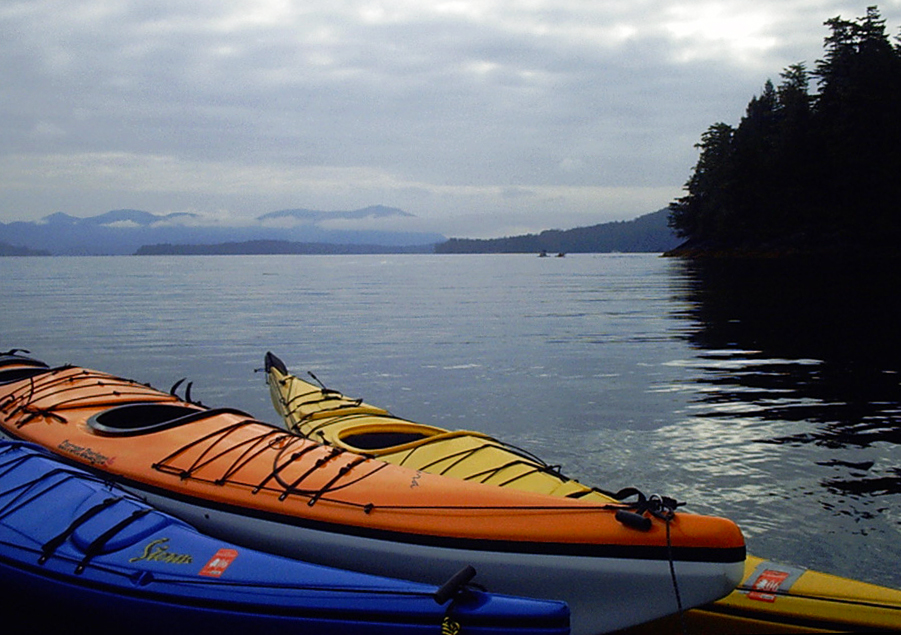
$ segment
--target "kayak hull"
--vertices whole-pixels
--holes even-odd
[[[448,578],[464,564],[471,564],[479,573],[479,583],[491,590],[502,589],[505,594],[547,598],[565,599],[573,615],[588,616],[598,613],[598,605],[603,605],[603,626],[596,627],[587,619],[575,622],[573,632],[595,633],[616,630],[650,615],[676,614],[679,606],[667,561],[623,558],[591,558],[528,552],[453,548],[377,539],[299,526],[289,518],[266,518],[248,515],[244,510],[230,511],[227,506],[216,508],[143,491],[142,495],[210,534],[227,536],[237,542],[259,546],[275,553],[317,561],[326,553],[331,566],[432,583]],[[743,562],[713,564],[698,562],[673,562],[680,600],[686,607],[705,602],[701,598],[713,593],[724,595],[731,591],[744,568]],[[605,598],[621,598],[614,603]]]
[[[435,599],[436,587],[320,566],[253,550],[201,534],[196,529],[84,471],[67,465],[35,445],[0,441],[0,585],[6,606],[16,606],[18,610],[42,606],[32,617],[45,628],[53,621],[71,626],[72,616],[93,625],[116,625],[128,632],[157,632],[163,627],[182,632],[193,624],[218,633],[243,633],[262,627],[273,633],[348,633],[425,635],[438,633],[445,617],[480,635],[519,634],[524,628],[536,634],[561,635],[568,633],[568,609],[561,603],[497,596],[465,589],[440,602]]]
[[[727,597],[715,603],[689,611],[684,617],[688,632],[709,632],[748,635],[797,633],[901,632],[901,591],[759,558],[750,555],[746,563],[744,579],[737,589]],[[672,616],[620,631],[622,635],[656,635],[683,632],[681,622]]]

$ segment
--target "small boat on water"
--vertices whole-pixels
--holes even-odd
[[[270,352],[265,355],[265,369],[273,405],[289,431],[348,452],[367,454],[387,462],[470,481],[604,504],[619,502],[622,492],[609,492],[580,483],[532,454],[481,433],[464,430],[452,431],[399,418],[385,410],[333,390],[290,374],[284,362]],[[685,618],[691,629],[702,632],[735,633],[792,632],[864,630],[901,630],[901,591],[749,556],[741,584],[729,595],[713,604],[687,612]],[[635,632],[660,633],[680,631],[680,623],[670,618],[641,627]]]
[[[231,409],[206,407],[138,382],[81,367],[19,364],[15,353],[0,362],[0,431],[10,437],[42,445],[62,458],[89,468],[215,537],[312,562],[439,585],[468,564],[476,568],[480,584],[493,593],[560,600],[570,605],[572,632],[581,635],[613,631],[710,602],[729,593],[741,579],[745,557],[744,540],[738,527],[729,520],[679,512],[675,500],[652,498],[633,503],[598,503],[494,487],[436,475],[319,444]]]
[[[73,616],[97,632],[112,632],[112,625],[126,633],[158,632],[162,629],[220,633],[246,633],[264,629],[266,633],[441,635],[442,627],[486,635],[527,633],[557,635],[568,633],[568,608],[561,603],[491,595],[471,588],[450,586],[443,588],[330,568],[259,552],[203,535],[197,530],[88,472],[65,463],[41,447],[18,442],[0,441],[0,592],[5,606],[34,607],[28,622],[36,633],[33,620],[53,616],[60,626],[73,625]]]

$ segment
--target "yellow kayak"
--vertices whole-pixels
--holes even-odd
[[[901,591],[749,556],[746,561],[744,580],[729,596],[711,604],[684,612],[685,629],[690,633],[710,633],[740,635],[791,633],[809,633],[884,632],[901,631]],[[657,635],[663,633],[682,633],[683,625],[678,616],[671,616],[620,631],[620,635]]]
[[[301,436],[351,452],[375,457],[379,460],[445,476],[521,490],[606,503],[616,502],[633,491],[610,492],[583,484],[564,475],[557,466],[549,465],[534,455],[482,433],[462,430],[451,431],[398,418],[385,410],[291,375],[282,361],[271,353],[266,353],[265,368],[273,404],[289,430]],[[901,591],[748,556],[742,584],[726,598],[705,606],[624,631],[631,634],[680,632],[685,628],[692,632],[743,633],[791,633],[901,630]]]
[[[399,419],[383,409],[346,397],[338,392],[314,385],[289,374],[283,363],[269,352],[266,358],[267,377],[274,406],[289,430],[308,439],[414,469],[466,480],[532,492],[594,501],[605,504],[621,502],[611,493],[605,493],[562,475],[557,468],[524,451],[481,433],[462,430],[452,431]]]

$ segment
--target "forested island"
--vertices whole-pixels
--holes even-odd
[[[664,209],[627,221],[618,221],[566,230],[546,230],[539,233],[490,239],[475,239],[453,238],[435,246],[435,253],[539,253],[543,252],[564,253],[645,252],[664,252],[676,246],[679,241],[667,224],[668,211]]]
[[[37,250],[26,247],[16,245],[12,245],[4,242],[0,242],[0,257],[7,256],[46,256],[51,254],[44,250]]]
[[[432,253],[433,245],[409,246],[393,246],[358,244],[309,243],[280,240],[253,240],[248,241],[207,244],[175,244],[167,243],[141,246],[134,254],[139,256],[156,255],[351,255],[374,254],[409,254]]]
[[[878,8],[873,5],[861,19],[847,20],[838,17],[825,21],[831,32],[825,39],[825,55],[810,71],[803,62],[783,70],[779,86],[767,80],[760,95],[752,98],[737,128],[721,122],[710,126],[699,142],[700,157],[685,187],[687,194],[669,205],[669,224],[684,243],[669,254],[686,256],[822,254],[895,256],[901,239],[901,36],[893,46]],[[818,90],[809,89],[812,79]]]

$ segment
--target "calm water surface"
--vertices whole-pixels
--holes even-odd
[[[687,501],[686,510],[729,516],[742,526],[753,554],[901,588],[901,339],[894,272],[879,267],[693,264],[646,255],[579,255],[560,258],[481,256],[409,256],[125,257],[0,259],[0,350],[21,346],[51,364],[74,363],[127,376],[166,389],[183,376],[194,382],[193,396],[208,405],[239,407],[266,421],[275,421],[260,368],[265,351],[275,351],[295,372],[313,371],[326,384],[415,420],[488,432],[534,452],[583,481],[613,489],[630,485]]]

